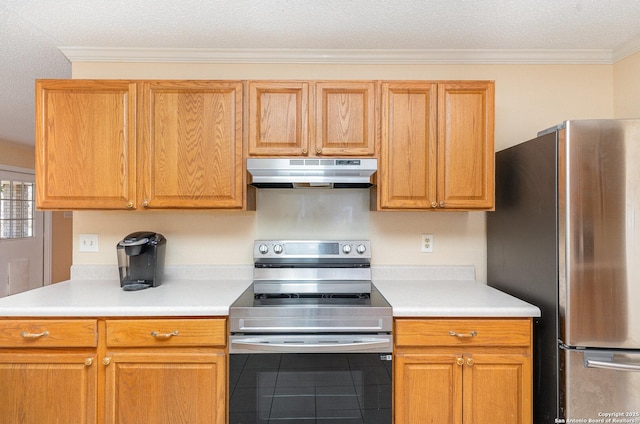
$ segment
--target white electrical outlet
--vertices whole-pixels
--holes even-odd
[[[99,252],[98,238],[98,234],[79,234],[79,252]]]
[[[421,252],[424,252],[429,253],[433,252],[433,235],[431,234],[422,234],[421,239]]]

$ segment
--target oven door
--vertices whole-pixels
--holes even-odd
[[[229,424],[235,424],[311,424],[331,423],[350,424],[392,424],[392,378],[391,349],[387,352],[367,353],[264,353],[257,354],[230,353],[230,375]]]

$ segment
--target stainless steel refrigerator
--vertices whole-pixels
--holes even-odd
[[[584,120],[566,121],[556,127],[540,132],[538,137],[496,153],[496,211],[487,213],[488,284],[538,306],[543,314],[534,324],[534,423],[539,424],[570,422],[640,423],[640,119],[626,120]]]

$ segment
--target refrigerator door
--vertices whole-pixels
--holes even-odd
[[[627,352],[560,350],[564,361],[562,369],[564,384],[561,388],[561,409],[564,413],[565,422],[607,422],[640,423],[640,362],[640,353]]]
[[[559,283],[559,338],[565,344],[571,346],[640,349],[640,243],[640,120],[585,120],[567,122],[558,132],[558,161],[559,185],[558,189]]]

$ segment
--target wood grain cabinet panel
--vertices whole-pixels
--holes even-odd
[[[375,156],[378,136],[377,126],[378,114],[378,99],[377,82],[373,81],[249,81],[249,114],[249,138],[248,155],[253,156],[295,156],[310,157],[333,156]]]
[[[126,81],[95,80],[39,80],[36,84],[36,166],[37,206],[43,209],[233,208],[242,209],[244,200],[243,131],[243,86],[241,81]]]
[[[315,154],[319,156],[374,156],[376,152],[377,104],[376,82],[372,81],[356,81],[350,82],[327,81],[315,83],[315,121],[312,126],[314,131],[315,147]]]
[[[457,209],[494,209],[494,82],[473,81],[438,83],[438,164],[438,204],[442,207]]]
[[[494,83],[490,81],[417,81],[413,82],[385,81],[381,83],[382,100],[381,147],[377,208],[383,210],[491,210],[494,206]]]
[[[226,339],[227,319],[214,317],[190,319],[159,318],[135,319],[0,319],[0,423],[41,424],[75,423],[86,424],[119,424],[142,423],[167,424],[225,424],[227,415],[226,400],[227,378]]]
[[[58,352],[38,352],[28,351],[28,353],[0,353],[0,423],[41,424],[76,423],[83,424],[95,424],[97,407],[97,357],[95,352],[80,353]]]
[[[142,84],[140,116],[139,155],[139,188],[142,206],[146,208],[241,208],[243,203],[242,112],[242,83],[238,81],[219,82],[215,81],[151,81]]]
[[[382,95],[382,136],[378,183],[380,196],[380,209],[430,209],[432,201],[436,200],[436,176],[437,155],[436,142],[437,130],[436,123],[437,87],[435,83],[423,82],[383,82],[381,87]]]
[[[97,319],[0,319],[0,423],[41,424],[74,423],[93,424],[97,423],[98,381],[97,349],[98,341]]]
[[[15,348],[46,348],[97,347],[97,319],[71,319],[65,320],[53,319],[49,320],[29,319],[18,320],[8,319],[0,321],[0,347]]]
[[[136,204],[136,83],[128,81],[92,80],[37,80],[36,85],[36,205],[43,209],[125,209]]]
[[[394,331],[394,410],[395,424],[420,424],[428,422],[443,424],[473,424],[506,423],[531,424],[533,419],[532,398],[532,324],[530,318],[478,319],[416,319],[396,319]]]
[[[104,399],[104,424],[146,423],[165,424],[185,423],[194,424],[225,424],[227,411],[226,404],[227,373],[226,348],[226,318],[187,319],[155,318],[151,319],[109,319],[105,321],[105,348],[102,363],[105,374]]]
[[[114,350],[107,353],[110,363],[106,365],[105,410],[105,424],[152,423],[157,424],[224,424],[226,420],[226,363],[224,351],[216,351],[204,349],[189,351],[165,351],[151,348],[141,351],[124,351]]]
[[[394,360],[394,414],[396,423],[412,423],[419,424],[423,423],[460,424],[462,420],[462,367],[456,363],[458,356],[450,354],[397,354]]]
[[[198,319],[143,319],[139,320],[131,319],[124,320],[106,320],[106,344],[110,347],[139,347],[196,346],[226,346],[226,320]]]
[[[249,90],[249,142],[248,151],[249,155],[285,156],[306,156],[309,152],[309,83],[302,81],[252,81],[248,82]]]

